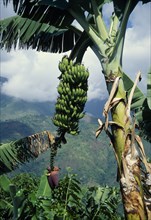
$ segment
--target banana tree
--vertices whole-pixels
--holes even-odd
[[[104,124],[99,118],[99,127],[96,132],[96,137],[98,137],[103,128],[110,138],[118,165],[118,180],[120,184],[126,220],[144,220],[150,218],[150,210],[149,202],[143,190],[141,175],[141,161],[144,163],[148,174],[148,179],[151,174],[151,167],[147,161],[142,143],[139,136],[135,134],[135,127],[137,119],[139,124],[143,123],[143,131],[150,141],[151,139],[149,131],[151,127],[151,120],[145,116],[150,116],[151,109],[150,98],[150,84],[149,82],[147,98],[136,86],[141,77],[140,71],[133,83],[123,71],[122,66],[122,58],[127,24],[131,13],[139,1],[137,0],[133,1],[129,0],[122,2],[118,0],[90,0],[86,1],[80,0],[59,1],[43,0],[13,0],[14,11],[18,14],[16,16],[2,20],[1,25],[2,32],[1,39],[2,39],[1,46],[8,51],[12,48],[31,48],[40,51],[45,51],[55,53],[65,52],[71,50],[68,61],[73,61],[76,63],[81,63],[84,55],[88,47],[91,47],[93,51],[98,58],[102,67],[102,71],[109,94],[108,100],[104,107],[103,113],[105,118]],[[103,5],[112,1],[114,10],[111,16],[110,28],[106,27],[103,17]],[[82,31],[72,24],[75,19],[82,26]],[[135,118],[131,118],[131,109],[136,111]],[[61,133],[61,138],[64,138],[66,130]],[[3,0],[6,6],[11,0]],[[143,3],[148,3],[150,0],[142,0]],[[112,118],[109,122],[109,116],[110,112]],[[144,117],[146,117],[146,121],[143,122]],[[140,149],[141,156],[137,150]]]

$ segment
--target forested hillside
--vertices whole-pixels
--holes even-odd
[[[77,136],[67,135],[67,144],[63,145],[61,149],[58,150],[58,152],[55,163],[61,168],[60,174],[63,176],[66,171],[67,166],[73,168],[73,172],[78,174],[82,182],[91,185],[97,184],[104,185],[102,184],[115,185],[116,183],[116,164],[112,147],[110,146],[110,142],[108,138],[105,133],[101,134],[97,140],[95,137],[95,131],[97,130],[98,126],[97,118],[91,115],[87,114],[80,122],[80,127],[81,133]],[[45,102],[39,103],[28,102],[14,98],[1,94],[1,110],[0,133],[0,142],[4,143],[22,138],[45,130],[48,130],[54,134],[55,134],[56,130],[55,126],[53,125],[52,120],[54,109],[54,103]],[[35,173],[33,174],[40,176],[49,164],[50,158],[50,154],[49,150],[37,159],[22,166],[14,173],[25,172]],[[150,148],[146,147],[146,152],[148,156],[151,155]],[[100,113],[103,107],[103,102],[100,109]],[[147,146],[150,144],[145,141],[145,145]],[[95,100],[95,106],[97,103]]]
[[[95,137],[95,132],[98,126],[97,118],[93,117],[87,114],[83,120],[81,120],[80,127],[81,133],[77,136],[67,135],[67,144],[63,145],[61,149],[58,150],[58,154],[56,158],[56,163],[61,169],[61,176],[66,172],[66,167],[71,167],[73,170],[73,172],[79,174],[81,181],[85,183],[88,182],[90,185],[95,183],[100,184],[107,184],[112,185],[116,182],[116,178],[115,173],[116,165],[113,154],[112,149],[109,145],[109,140],[104,133],[97,141]],[[0,137],[1,143],[4,143],[22,138],[44,130],[48,130],[54,134],[55,134],[56,130],[55,126],[53,125],[52,120],[54,109],[54,103],[45,102],[43,103],[32,103],[17,99],[1,94],[1,110],[0,133]],[[40,176],[49,164],[50,156],[48,151],[37,159],[20,167],[20,169],[14,172],[32,172],[39,176]],[[105,163],[110,159],[110,163]],[[109,178],[111,173],[112,178],[113,179]]]

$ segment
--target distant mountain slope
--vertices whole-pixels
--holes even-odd
[[[90,115],[86,115],[84,119],[82,119],[80,123],[80,127],[81,133],[77,136],[67,135],[67,144],[62,146],[58,151],[56,162],[61,169],[60,173],[63,175],[66,171],[66,167],[70,166],[73,170],[73,172],[78,174],[80,178],[83,183],[96,184],[103,184],[107,183],[111,185],[115,183],[116,179],[116,166],[112,149],[109,146],[109,140],[106,141],[106,137],[103,134],[102,139],[98,140],[95,139],[95,131],[98,126],[97,122],[97,118],[91,116],[92,111],[90,111]],[[54,109],[54,103],[46,102],[42,103],[32,102],[27,102],[11,97],[1,94],[1,109],[0,132],[0,136],[1,142],[10,142],[8,141],[19,139],[44,130],[48,130],[55,134],[56,128],[53,124],[51,118],[53,117]],[[44,169],[49,165],[50,158],[50,154],[49,150],[44,154],[42,155],[36,160],[21,166],[17,172],[32,172],[39,176],[43,173]],[[95,109],[98,103],[94,102],[92,104],[88,103],[87,108],[91,110],[92,105]],[[101,106],[100,111],[101,113]],[[111,174],[112,178],[110,176]]]
[[[96,141],[95,136],[95,132],[98,127],[97,118],[92,116],[88,114],[81,120],[80,124],[80,128],[81,132],[78,136],[67,135],[67,144],[63,145],[61,149],[58,149],[58,153],[55,162],[61,169],[60,174],[63,175],[66,171],[66,167],[71,167],[73,170],[73,172],[78,174],[82,182],[90,185],[99,184],[103,184],[116,185],[116,163],[112,147],[110,146],[110,142],[108,138],[105,133],[102,133],[100,137]],[[0,136],[1,142],[7,142],[25,137],[44,130],[48,130],[54,134],[56,133],[56,128],[53,124],[51,118],[53,117],[54,107],[54,103],[30,103],[3,95],[2,102],[1,115],[3,115],[3,119],[1,116],[0,127]],[[20,167],[16,172],[30,172],[40,176],[49,164],[50,162],[50,149],[37,159]],[[150,152],[148,146],[147,148],[147,156]],[[97,106],[97,103],[92,107]],[[101,112],[101,106],[100,109]]]
[[[87,115],[80,123],[80,134],[76,136],[66,135],[67,140],[67,144],[63,145],[58,150],[57,156],[55,160],[55,164],[61,168],[60,174],[63,175],[66,171],[66,167],[71,167],[74,173],[77,173],[83,183],[91,185],[98,184],[103,184],[116,185],[116,165],[112,148],[109,145],[109,140],[103,132],[102,136],[97,140],[95,138],[95,131],[98,127],[97,123],[97,119]],[[52,123],[50,117],[41,115],[31,116],[20,118],[21,125],[25,125],[26,121],[26,128],[30,128],[31,130],[22,129],[25,132],[34,131],[34,133],[39,132],[44,130],[48,130],[54,134],[56,133],[56,129]],[[20,167],[15,173],[22,172],[29,172],[33,173],[38,176],[40,176],[50,163],[50,150],[49,150],[43,154],[35,160]],[[19,137],[17,133],[9,133],[11,141],[13,137]],[[9,140],[6,132],[5,134],[6,137],[8,142]],[[20,132],[20,137],[25,134]],[[18,123],[14,122],[17,127]]]
[[[13,97],[8,96],[4,94],[1,94],[0,105],[0,141],[3,142],[10,140],[18,139],[19,138],[30,135],[35,132],[39,132],[43,130],[49,130],[52,125],[54,130],[55,129],[54,127],[51,122],[51,118],[53,117],[55,109],[55,103],[53,102],[29,102]],[[103,107],[104,105],[104,101],[103,101],[98,104],[99,108],[98,110],[97,105],[97,100],[93,100],[95,101],[88,102],[85,108],[86,115],[87,114],[94,116],[92,117],[99,116],[97,117],[102,116]]]
[[[50,101],[44,102],[30,102],[26,101],[13,97],[8,96],[4,94],[1,94],[0,97],[1,118],[3,120],[14,119],[24,116],[22,115],[33,114],[52,115],[53,115],[55,108],[55,102],[48,102]],[[105,103],[105,100],[94,100],[86,102],[85,111],[88,114],[90,114],[96,117],[102,117],[103,108]]]
[[[54,114],[55,106],[55,102],[51,102],[47,101],[43,102],[30,102],[17,98],[5,95],[6,94],[0,93],[0,111],[1,120],[17,119],[26,115],[47,115],[51,116]],[[91,100],[86,103],[85,110],[86,113],[89,114],[93,115],[95,117],[102,117],[103,108],[105,103],[105,100]],[[0,76],[0,86],[7,81],[7,78],[3,77]]]
[[[28,102],[14,97],[10,97],[6,95],[2,94],[1,95],[1,99],[0,103],[1,107],[1,120],[5,120],[16,119],[20,118],[26,115],[35,115],[39,114],[46,115],[52,115],[54,112],[54,103],[48,102]]]
[[[22,138],[20,137],[25,137],[30,135],[34,133],[34,131],[31,127],[26,124],[16,120],[12,120],[8,121],[0,122],[0,138],[1,142],[9,142],[11,140],[16,140]]]
[[[104,104],[104,101],[93,100],[93,101],[87,103],[85,110],[88,114],[81,120],[80,124],[80,128],[81,132],[78,136],[67,135],[67,144],[63,145],[61,149],[58,149],[58,153],[55,162],[61,169],[60,173],[63,175],[66,171],[66,167],[70,166],[73,170],[73,172],[78,174],[82,182],[90,185],[99,184],[103,184],[116,185],[116,164],[112,147],[109,144],[109,140],[105,133],[102,133],[96,141],[95,136],[95,132],[98,127],[97,117],[101,118]],[[0,142],[7,142],[25,137],[44,130],[48,130],[54,134],[56,133],[56,128],[53,124],[51,118],[53,117],[54,109],[54,103],[48,102],[28,102],[1,94],[0,105],[0,114],[1,118],[0,123]],[[34,173],[38,176],[42,174],[44,170],[49,165],[50,159],[50,151],[48,150],[37,159],[20,167],[16,172],[30,172]],[[146,154],[151,156],[151,149],[145,141],[146,149]],[[3,78],[3,83],[5,80]]]
[[[8,140],[12,140],[20,138],[24,136],[28,136],[34,132],[39,132],[44,128],[49,130],[49,128],[54,125],[50,126],[51,120],[51,116],[52,118],[55,110],[55,104],[56,103],[47,101],[48,102],[30,102],[19,99],[14,97],[8,96],[2,93],[0,95],[0,140],[1,142],[5,142]],[[86,114],[93,115],[91,116],[98,117],[102,117],[103,106],[104,106],[105,101],[103,101],[93,100],[86,103],[85,110]],[[8,80],[4,77],[0,77],[0,86]]]

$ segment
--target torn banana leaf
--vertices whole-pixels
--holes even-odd
[[[11,171],[18,167],[21,164],[27,162],[31,159],[33,159],[37,158],[40,154],[44,152],[50,147],[53,142],[53,138],[55,137],[48,132],[46,131],[43,132],[35,134],[16,141],[13,141],[9,143],[1,144],[0,147],[0,175]]]

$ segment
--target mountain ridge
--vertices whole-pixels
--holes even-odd
[[[67,143],[68,144],[62,145],[61,149],[58,149],[58,153],[54,163],[60,167],[61,167],[60,175],[64,175],[66,171],[66,167],[71,167],[74,173],[77,173],[80,177],[80,179],[83,183],[91,185],[100,183],[103,184],[108,183],[109,185],[116,184],[116,164],[112,150],[109,146],[109,138],[107,142],[105,133],[103,134],[101,139],[96,140],[95,135],[95,131],[98,126],[97,121],[97,117],[94,117],[91,110],[87,115],[87,110],[84,118],[80,120],[79,127],[81,133],[77,136],[66,135]],[[55,135],[57,128],[53,125],[52,120],[53,115],[55,108],[55,103],[46,102],[44,103],[32,103],[4,95],[6,94],[1,94],[1,106],[0,135],[1,143],[4,143],[17,140],[26,136],[41,132],[44,130],[48,130]],[[25,164],[19,167],[19,169],[11,173],[12,176],[19,172],[31,172],[37,175],[41,175],[48,165],[49,167],[50,159],[50,150],[49,150],[43,154],[35,160]],[[92,107],[97,106],[97,102],[95,100],[92,106],[92,102],[88,104]],[[110,173],[112,176],[111,180],[109,177]],[[107,162],[110,158],[112,162]],[[108,168],[110,165],[111,169]],[[108,174],[108,170],[110,171]]]

